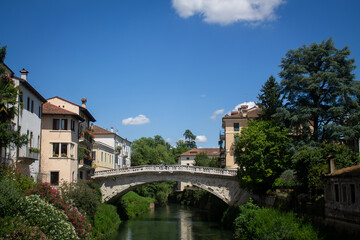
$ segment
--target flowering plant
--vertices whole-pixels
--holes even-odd
[[[8,216],[3,219],[0,218],[0,239],[9,240],[19,240],[23,239],[34,240],[44,240],[48,239],[44,233],[36,226],[31,226],[25,223],[24,219],[21,217],[10,217]]]
[[[25,197],[24,202],[20,202],[21,215],[25,218],[25,222],[33,226],[39,226],[40,230],[44,233],[49,237],[53,239],[79,239],[76,233],[74,226],[69,222],[68,223],[68,218],[65,213],[49,203],[43,200],[37,195],[31,195]]]
[[[61,192],[51,187],[49,183],[39,183],[39,188],[30,189],[27,194],[28,195],[35,194],[40,196],[59,210],[62,210],[75,228],[76,233],[80,239],[84,239],[88,238],[89,233],[91,230],[91,226],[86,220],[86,216],[80,213],[77,208],[72,206],[67,198],[62,197]]]
[[[63,153],[62,152],[61,157],[67,157],[67,154]]]

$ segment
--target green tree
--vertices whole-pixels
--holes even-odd
[[[282,106],[282,102],[280,98],[281,96],[280,89],[280,85],[278,84],[273,76],[270,76],[269,78],[262,87],[260,91],[262,93],[258,95],[258,100],[260,101],[256,104],[262,109],[261,115],[261,119],[266,120],[271,120],[273,115],[276,113],[276,109]]]
[[[154,138],[147,138],[143,137],[134,141],[132,145],[132,165],[136,166],[141,165],[156,165],[161,163],[161,162],[169,164],[175,164],[175,159],[170,149],[172,147],[168,143],[167,144],[161,136],[156,135]]]
[[[281,65],[282,71],[278,74],[282,78],[281,85],[281,91],[285,100],[285,106],[276,115],[280,118],[280,122],[284,122],[290,130],[294,132],[303,139],[310,139],[316,141],[337,141],[341,138],[349,140],[359,137],[360,130],[359,117],[359,88],[355,86],[354,75],[353,71],[355,68],[354,59],[349,59],[350,51],[347,46],[339,51],[334,45],[332,38],[320,43],[313,43],[308,46],[304,45],[295,50],[289,50],[281,61]]]
[[[195,163],[194,165],[197,166],[214,167],[220,167],[220,166],[219,162],[217,158],[210,158],[206,153],[202,152],[200,152],[200,153],[196,155],[194,159]]]
[[[186,141],[184,141],[180,139],[180,140],[176,142],[176,146],[171,148],[171,152],[174,158],[174,161],[177,162],[178,162],[178,156],[181,154],[186,152],[190,150],[192,148],[189,148],[185,142]]]
[[[196,137],[188,128],[184,133],[183,135],[185,139],[185,143],[186,143],[188,148],[193,149],[193,148],[197,148],[196,142],[195,141]]]
[[[27,135],[20,135],[20,130],[14,130],[11,124],[12,119],[17,115],[18,111],[18,106],[22,104],[18,102],[18,89],[9,75],[5,74],[5,70],[3,67],[4,60],[6,55],[6,46],[0,47],[0,157],[2,154],[2,149],[7,146],[11,143],[15,144],[15,146],[20,147],[27,142]]]
[[[271,188],[275,180],[284,170],[289,169],[291,164],[289,152],[289,144],[290,140],[287,136],[287,129],[282,129],[276,122],[259,120],[260,121],[250,121],[248,125],[243,128],[238,140],[235,144],[235,158],[236,162],[239,166],[238,174],[240,181],[240,186],[257,193],[264,193]]]
[[[335,165],[338,170],[345,167],[349,167],[360,163],[360,158],[357,153],[350,151],[345,145],[325,144],[321,144],[320,146],[306,145],[299,149],[292,159],[296,173],[297,179],[300,184],[299,188],[300,192],[309,193],[311,197],[315,198],[323,193],[323,182],[322,178],[325,173],[328,173],[328,156],[330,155],[334,156]]]

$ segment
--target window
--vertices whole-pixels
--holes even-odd
[[[61,157],[67,157],[67,145],[69,144],[65,143],[62,143],[61,146]]]
[[[240,136],[236,135],[234,137],[234,143],[237,143],[239,141],[239,137]]]
[[[105,152],[105,162],[106,164],[107,155]]]
[[[83,173],[84,172],[80,171],[80,179],[83,179]]]
[[[101,161],[103,161],[103,152],[101,152]]]
[[[34,110],[34,101],[32,99],[31,104],[31,111],[33,114]]]
[[[96,152],[94,151],[91,152],[91,156],[95,161],[96,159]]]
[[[342,200],[345,204],[347,201],[347,192],[346,185],[344,184],[341,185],[342,189]]]
[[[62,119],[61,122],[61,130],[67,130],[67,126],[68,120],[66,119]]]
[[[39,118],[41,118],[41,106],[39,106],[38,113]]]
[[[27,101],[27,110],[30,111],[30,98],[28,96]]]
[[[356,200],[355,196],[356,198],[355,193],[355,184],[350,184],[350,199],[352,204],[356,203],[355,202],[355,198]]]
[[[75,172],[73,170],[72,175],[72,182],[74,182],[75,178]]]
[[[59,126],[60,120],[58,119],[53,119],[53,130],[59,130]]]
[[[339,202],[339,186],[340,185],[336,184],[334,186],[335,197],[335,201],[338,202]]]
[[[70,157],[72,157],[73,159],[74,155],[74,144],[70,144]]]
[[[74,131],[75,131],[75,121],[73,120],[71,120],[71,130]]]
[[[21,90],[19,93],[19,102],[22,103],[23,103],[23,93]]]
[[[51,185],[59,185],[59,172],[51,172],[50,175],[50,181]]]
[[[239,131],[239,123],[234,123],[234,131]]]
[[[33,132],[30,132],[30,147],[34,146],[33,145]]]
[[[53,157],[58,157],[59,155],[59,143],[53,143]]]

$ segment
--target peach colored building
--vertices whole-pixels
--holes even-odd
[[[220,142],[219,140],[221,154],[220,155],[221,163],[222,167],[229,168],[238,168],[237,164],[235,163],[234,152],[235,147],[234,143],[236,139],[241,133],[241,129],[251,120],[259,117],[259,112],[260,114],[261,109],[255,106],[255,107],[248,109],[248,105],[243,105],[236,111],[232,111],[230,115],[225,115],[222,119],[222,127],[224,130],[223,134],[220,134]],[[224,148],[222,145],[224,140],[225,141]]]
[[[90,122],[95,120],[86,108],[86,99],[82,99],[83,105],[80,106],[59,97],[49,98],[47,103],[43,104],[42,135],[42,143],[40,169],[41,173],[42,181],[50,182],[53,185],[58,185],[60,181],[72,182],[78,179],[88,179],[94,170],[92,166],[91,150],[93,145],[93,135],[89,127]]]

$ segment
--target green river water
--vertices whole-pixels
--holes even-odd
[[[208,212],[201,210],[175,204],[170,204],[165,207],[159,207],[151,212],[130,220],[122,222],[119,228],[116,240],[226,240],[232,238],[232,231],[223,230],[219,225],[220,224],[209,220]]]

